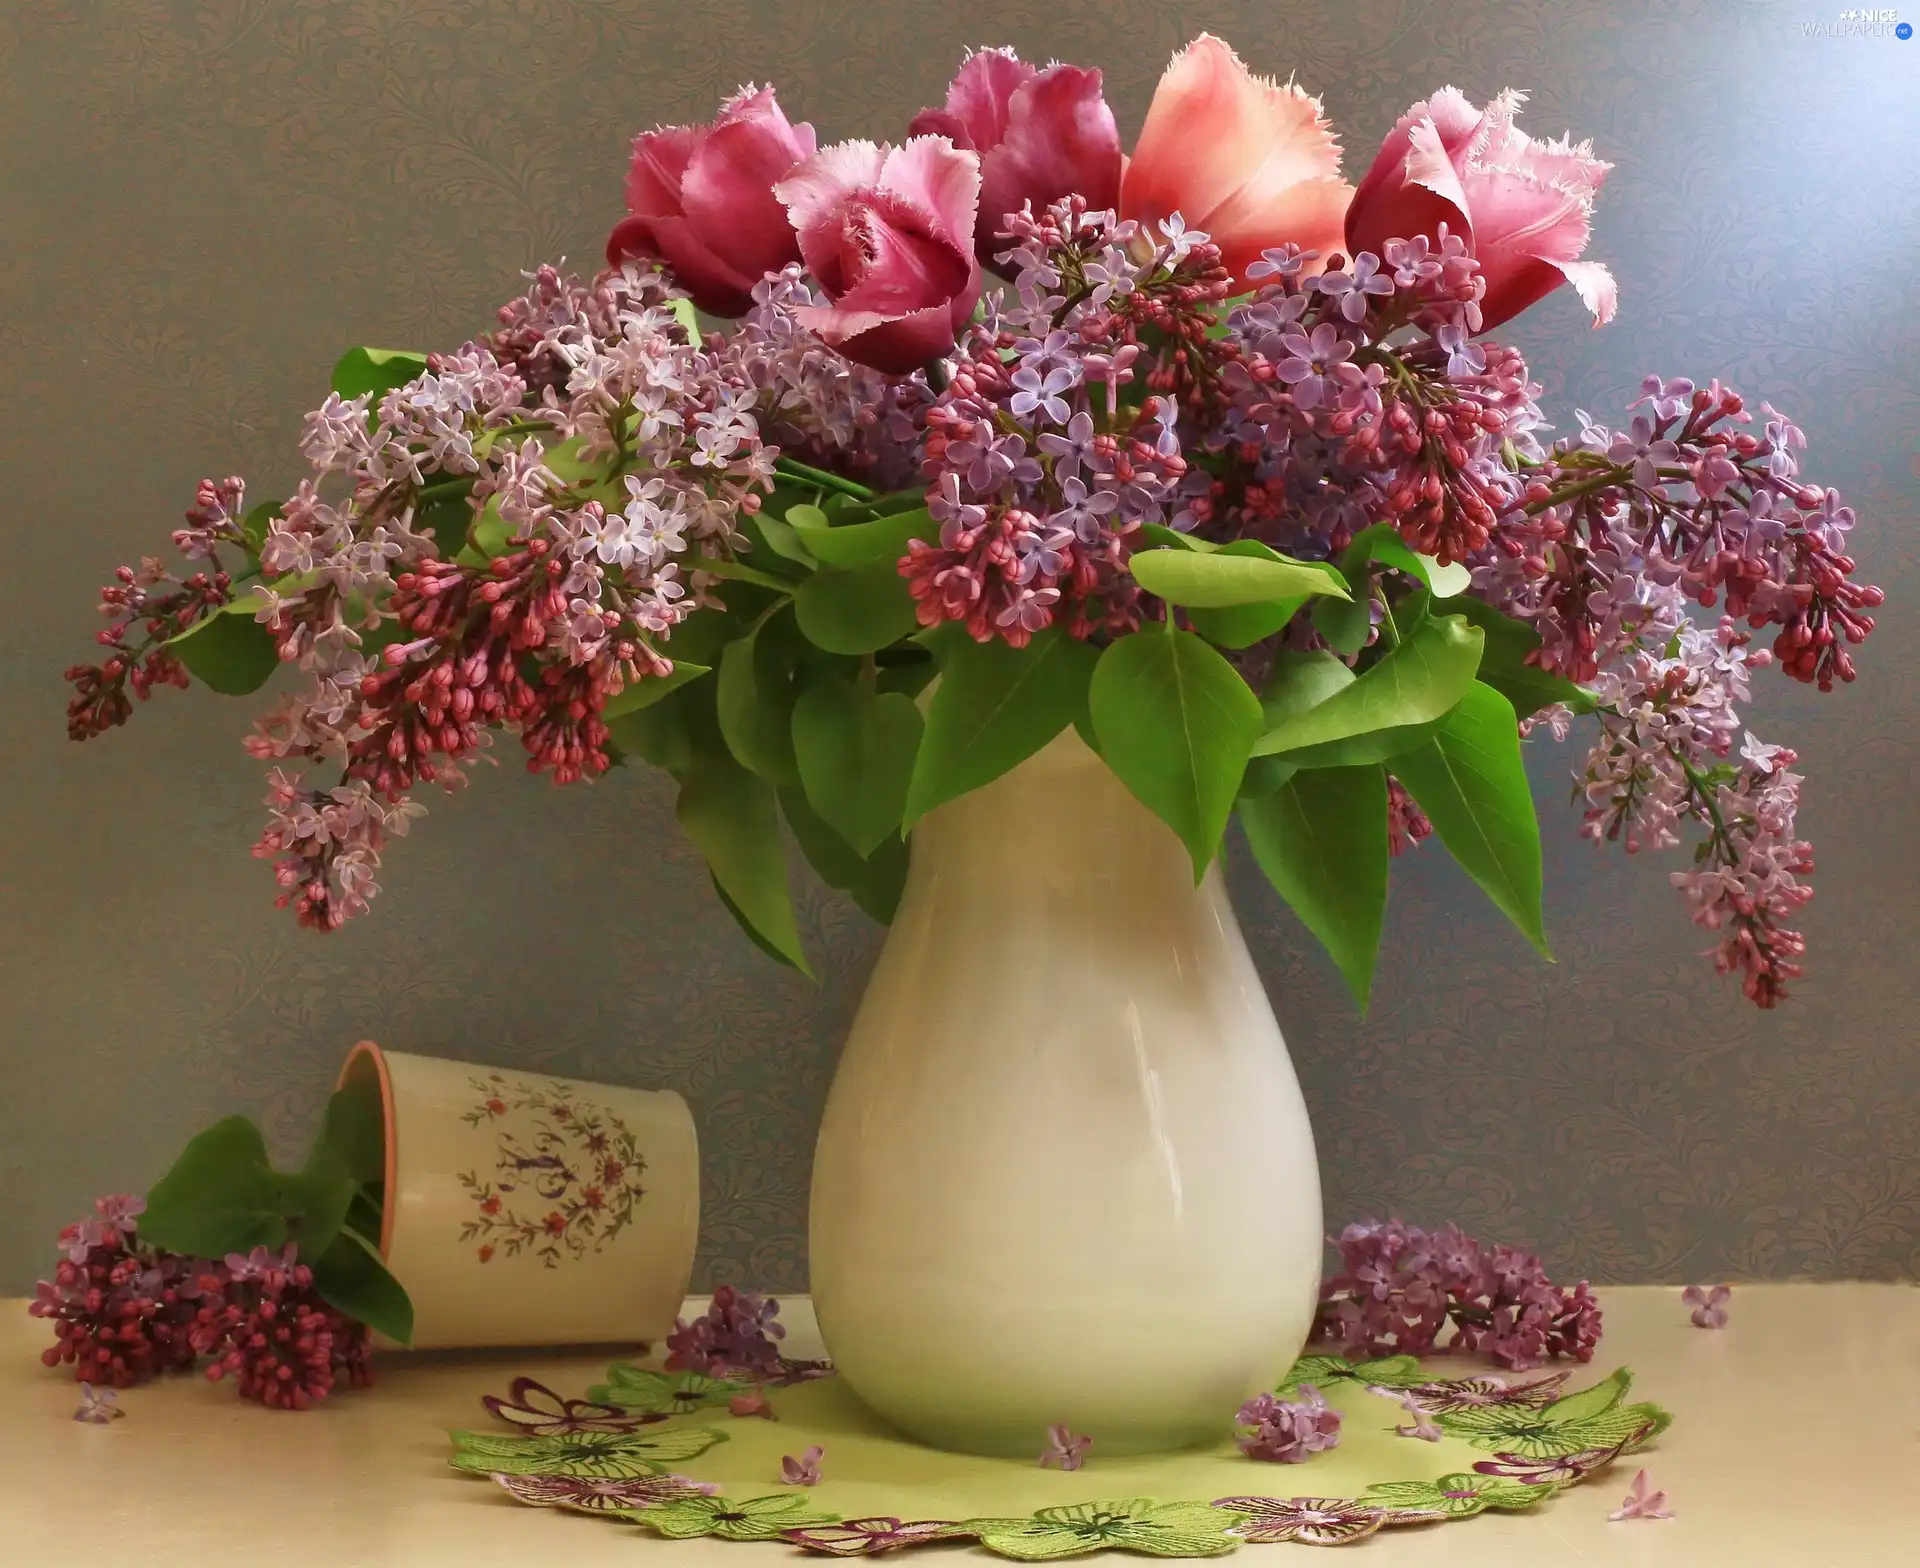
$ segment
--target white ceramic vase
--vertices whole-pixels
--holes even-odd
[[[830,1354],[857,1394],[906,1432],[941,1449],[1037,1456],[1054,1422],[1093,1437],[1095,1455],[1169,1450],[1219,1438],[1244,1398],[1274,1386],[1304,1341],[1314,1311],[1324,1230],[1310,1121],[1282,1038],[1215,865],[1196,889],[1187,852],[1071,730],[1000,780],[931,812],[916,828],[906,889],[833,1081],[818,1142],[811,1193],[810,1270],[813,1301]]]
[[[381,1251],[414,1306],[413,1348],[627,1343],[661,1338],[670,1330],[689,1283],[698,1234],[699,1180],[696,1134],[689,1108],[677,1093],[602,1085],[390,1051],[365,1041],[355,1046],[340,1074],[341,1088],[365,1096],[383,1129],[385,1166]]]

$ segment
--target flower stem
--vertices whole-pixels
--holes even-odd
[[[849,496],[862,501],[872,500],[877,492],[856,482],[783,456],[775,461],[776,472],[791,478],[802,480]]]

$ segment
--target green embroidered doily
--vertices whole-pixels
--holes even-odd
[[[1280,1393],[1311,1382],[1344,1416],[1340,1445],[1296,1465],[1254,1461],[1231,1440],[1175,1454],[1102,1459],[1096,1443],[1074,1471],[1023,1462],[937,1452],[896,1434],[821,1365],[794,1363],[763,1391],[776,1419],[730,1413],[751,1385],[621,1363],[583,1399],[567,1399],[528,1378],[482,1403],[516,1432],[453,1432],[453,1467],[494,1481],[523,1503],[593,1512],[664,1538],[778,1539],[831,1556],[868,1555],[965,1538],[1002,1557],[1045,1562],[1110,1549],[1167,1557],[1219,1556],[1254,1541],[1344,1545],[1384,1528],[1445,1523],[1487,1511],[1531,1508],[1658,1436],[1672,1420],[1659,1406],[1628,1401],[1631,1373],[1623,1368],[1580,1392],[1564,1393],[1565,1373],[1511,1377],[1425,1369],[1411,1356],[1356,1363],[1333,1356],[1307,1356],[1296,1363]],[[813,1448],[822,1450],[817,1485],[785,1484],[782,1461]],[[1437,1442],[1396,1434],[1414,1408],[1442,1432]]]

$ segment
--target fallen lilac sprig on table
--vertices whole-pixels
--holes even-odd
[[[1512,1370],[1526,1370],[1558,1356],[1588,1362],[1601,1335],[1602,1313],[1584,1280],[1571,1287],[1554,1286],[1537,1255],[1504,1245],[1484,1246],[1450,1223],[1431,1232],[1394,1220],[1350,1223],[1335,1241],[1341,1256],[1340,1267],[1324,1280],[1314,1338],[1331,1342],[1350,1358],[1461,1351],[1482,1353]],[[1438,1337],[1450,1324],[1454,1335],[1442,1345]]]
[[[785,1326],[776,1321],[779,1301],[727,1285],[717,1287],[707,1312],[691,1322],[676,1318],[674,1331],[666,1340],[669,1353],[664,1364],[668,1371],[692,1370],[722,1377],[738,1372],[773,1378],[781,1372],[782,1364],[776,1341],[785,1336]]]
[[[1340,1440],[1342,1416],[1312,1384],[1300,1384],[1297,1399],[1285,1400],[1266,1392],[1242,1404],[1235,1419],[1239,1427],[1251,1429],[1238,1439],[1238,1447],[1250,1458],[1269,1462],[1302,1463],[1313,1453],[1336,1447]]]

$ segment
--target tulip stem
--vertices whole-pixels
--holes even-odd
[[[924,370],[929,386],[936,395],[943,394],[950,384],[950,377],[944,360],[936,358],[928,362]]]

